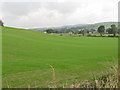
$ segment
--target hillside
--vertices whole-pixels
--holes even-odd
[[[59,27],[55,27],[41,28],[33,28],[30,30],[41,31],[42,32],[47,29],[52,29],[56,31],[63,32],[67,32],[71,31],[76,32],[81,29],[88,30],[94,29],[97,30],[97,28],[101,25],[105,25],[105,28],[109,28],[112,24],[115,24],[117,27],[118,23],[119,22],[100,22],[102,23],[88,24],[80,24],[72,25],[68,25]]]
[[[76,80],[80,81],[83,80],[90,79],[93,73],[99,73],[107,69],[107,65],[106,63],[107,61],[112,62],[118,57],[118,39],[116,38],[88,37],[72,37],[58,36],[49,34],[45,34],[41,32],[34,31],[7,27],[3,27],[2,34],[2,68],[3,72],[2,73],[2,77],[3,83],[2,81],[3,88],[7,88],[8,86],[12,88],[16,88],[41,87],[47,87],[54,86],[54,84],[59,87],[63,86],[66,82],[68,86],[73,84]]]

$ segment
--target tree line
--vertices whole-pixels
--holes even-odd
[[[76,32],[73,31],[75,30],[67,30],[70,31],[66,33],[69,33],[70,35],[73,34],[82,34],[84,36],[86,34],[94,33],[95,32],[100,34],[100,36],[103,36],[103,34],[113,34],[113,37],[115,37],[117,33],[118,34],[120,31],[116,26],[117,25],[113,24],[109,27],[111,28],[105,28],[105,26],[103,25],[99,26],[96,30],[94,29],[89,29],[91,30],[85,29],[80,29]],[[48,29],[44,31],[47,33],[63,33],[65,32],[55,30],[53,29]]]
[[[106,30],[107,34],[113,34],[114,38],[118,32],[119,34],[119,31],[116,26],[115,24],[112,24],[110,28],[105,29],[105,26],[103,25],[99,26],[97,30],[100,34],[101,37],[105,32]]]

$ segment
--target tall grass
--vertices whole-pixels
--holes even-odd
[[[67,80],[65,84],[62,84],[64,85],[60,88],[102,88],[100,89],[109,88],[118,88],[118,75],[119,77],[118,72],[118,64],[112,62],[108,62],[107,64],[106,62],[106,68],[108,64],[109,66],[109,68],[105,71],[97,73],[92,74],[92,78],[89,80],[81,81],[77,80],[79,81],[75,81],[77,82],[71,85],[68,85],[68,84]],[[53,79],[50,84],[49,86],[48,84],[48,88],[56,88],[60,87],[56,85],[60,85],[56,83],[55,69],[53,68],[54,67],[50,65],[51,69],[52,69],[52,73]]]
[[[56,77],[55,70],[53,66],[49,64],[49,66],[50,66],[52,70],[51,69],[52,73],[52,80],[49,84],[48,87],[51,88],[57,88],[56,83]]]
[[[100,75],[97,75],[93,74],[93,78],[90,80],[83,81],[78,84],[72,85],[68,87],[71,88],[103,88],[101,89],[106,88],[118,88],[118,65],[113,63],[111,63],[112,67],[111,65],[111,69],[110,67],[107,71],[100,73],[98,74]]]

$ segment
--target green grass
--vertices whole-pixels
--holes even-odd
[[[0,90],[2,87],[2,27],[0,27]]]
[[[117,58],[118,52],[117,53],[118,45],[117,38],[112,38],[92,37],[70,37],[60,36],[45,34],[40,32],[28,30],[11,28],[7,27],[4,27],[2,32],[3,43],[2,41],[3,48],[2,46],[3,52],[3,62],[2,60],[3,66],[3,73],[2,71],[3,77],[3,87],[20,87],[18,88],[25,87],[49,87],[47,86],[53,84],[53,73],[51,68],[50,65],[55,69],[55,81],[58,86],[62,86],[66,81],[70,84],[76,79],[84,80],[90,78],[90,73],[93,72],[97,72],[102,71],[106,69],[106,65],[102,64],[108,61],[112,61]]]

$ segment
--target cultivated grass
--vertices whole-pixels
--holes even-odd
[[[28,30],[5,27],[4,26],[2,36],[3,40],[2,42],[3,48],[2,46],[3,52],[2,50],[3,58],[2,64],[3,66],[3,73],[2,71],[3,79],[3,87],[10,87],[15,88],[15,87],[19,88],[32,87],[49,87],[53,82],[57,84],[58,87],[64,86],[63,85],[66,81],[68,85],[71,85],[76,79],[85,80],[91,78],[90,73],[95,72],[103,71],[106,70],[106,66],[105,61],[113,62],[114,58],[117,62],[118,51],[117,53],[118,45],[118,38],[114,38],[90,37],[70,37],[60,36],[45,34],[40,32]],[[53,69],[50,67],[54,68],[55,75],[55,78],[53,78]]]

